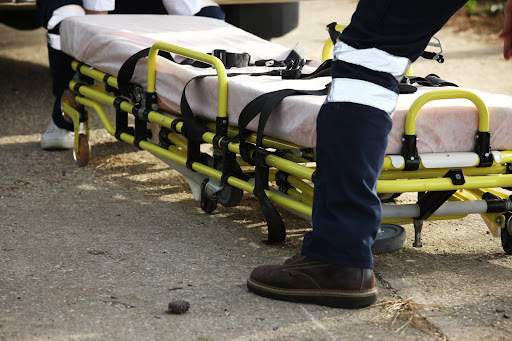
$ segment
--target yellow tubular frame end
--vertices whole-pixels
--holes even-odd
[[[218,98],[218,117],[227,117],[227,97],[228,83],[225,68],[221,60],[213,56],[171,44],[162,42],[158,42],[151,46],[148,56],[147,75],[147,91],[151,93],[156,92],[155,86],[156,84],[156,58],[160,50],[174,53],[179,55],[197,60],[214,66],[217,72],[218,80],[218,87],[219,91]]]
[[[74,149],[75,153],[79,153],[79,137],[78,139],[80,123],[79,118],[79,112],[72,107],[66,103],[62,103],[62,108],[64,113],[66,114],[71,118],[73,122],[74,132]]]
[[[415,123],[420,109],[427,103],[434,100],[451,99],[467,99],[473,102],[477,108],[479,115],[479,132],[489,132],[489,113],[487,107],[481,98],[471,91],[460,89],[447,89],[443,90],[437,90],[426,93],[417,98],[410,107],[406,117],[405,126],[405,135],[415,135]]]

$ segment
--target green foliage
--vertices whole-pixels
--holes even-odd
[[[469,16],[471,16],[475,14],[477,3],[478,5],[478,0],[469,0],[465,5],[466,8]]]
[[[480,9],[481,14],[492,17],[498,14],[502,14],[504,10],[504,6],[507,0],[468,0],[465,7],[469,16],[477,15],[478,9]]]

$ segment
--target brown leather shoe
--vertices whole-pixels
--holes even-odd
[[[372,270],[352,267],[347,267],[315,260],[305,256],[294,256],[282,265],[267,265],[258,267],[253,270],[247,282],[248,289],[258,295],[274,299],[297,302],[311,303],[326,306],[342,308],[361,308],[376,303],[378,291],[375,287],[375,278]]]

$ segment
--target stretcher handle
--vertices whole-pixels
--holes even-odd
[[[479,126],[478,128],[479,132],[489,132],[489,112],[487,107],[481,98],[474,93],[470,91],[462,89],[445,89],[441,90],[437,90],[426,93],[417,98],[410,107],[406,116],[405,127],[405,135],[415,135],[415,123],[420,109],[427,103],[431,101],[445,99],[458,99],[460,98],[467,99],[474,103],[477,108],[479,115]]]
[[[148,56],[147,77],[147,91],[151,93],[156,92],[155,86],[156,82],[156,58],[159,50],[161,50],[177,54],[185,57],[194,59],[211,65],[215,67],[217,73],[219,86],[218,87],[219,91],[218,98],[218,117],[227,117],[227,95],[228,83],[225,68],[222,62],[219,58],[203,53],[164,42],[157,42],[151,46]]]

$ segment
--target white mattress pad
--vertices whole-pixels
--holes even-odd
[[[291,49],[267,41],[219,20],[209,18],[161,15],[95,15],[69,18],[63,21],[60,28],[62,50],[76,59],[109,74],[116,76],[124,62],[135,53],[160,41],[205,53],[218,49],[239,53],[245,52],[251,54],[251,61],[266,59],[284,60]],[[432,101],[425,105],[420,112],[416,123],[417,145],[419,153],[466,151],[474,151],[475,135],[478,128],[478,114],[476,108],[470,101],[462,99]],[[307,147],[314,147],[316,140],[316,118],[326,96],[292,96],[284,99],[273,112],[265,128],[264,134]],[[306,80],[286,80],[273,76],[243,76],[228,77],[228,113],[231,125],[236,126],[240,112],[253,99],[264,93],[280,89],[320,90],[332,80],[329,76]],[[204,69],[181,65],[159,57],[157,63],[156,89],[161,106],[178,111],[183,88],[188,81],[196,75],[214,73],[213,69]],[[473,91],[485,101],[490,113],[491,147],[496,150],[512,149],[512,96]],[[218,87],[216,77],[208,77],[193,81],[187,88],[187,97],[194,114],[214,120],[217,113]],[[413,101],[422,94],[439,88],[420,87],[415,94],[400,95],[393,119],[393,127],[389,137],[387,154],[400,154],[406,114]],[[146,87],[146,60],[141,60],[137,65],[132,81]],[[272,68],[254,67],[232,68],[228,72],[262,73]],[[304,67],[304,72],[311,72],[318,63]],[[257,118],[247,127],[257,131]],[[342,135],[344,127],[339,127]]]

